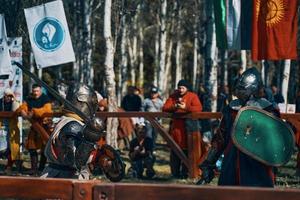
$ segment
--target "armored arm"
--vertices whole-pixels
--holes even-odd
[[[89,159],[92,155],[92,151],[97,150],[98,146],[97,143],[104,134],[105,136],[105,126],[103,122],[100,118],[93,118],[90,122],[90,123],[84,126],[82,130],[82,139],[76,150],[75,155],[75,162],[78,169],[80,169],[84,166],[86,166]]]
[[[223,135],[225,131],[225,119],[223,118],[217,132],[213,137],[211,147],[206,158],[199,166],[199,167],[202,171],[202,176],[200,180],[195,184],[200,185],[207,183],[210,183],[214,177],[214,170],[216,167],[216,163],[219,158],[223,152],[225,145],[224,135]]]
[[[85,166],[87,162],[91,152],[95,149],[95,143],[90,142],[85,139],[83,132],[86,131],[84,126],[79,123],[75,121],[72,121],[67,124],[66,124],[62,130],[62,134],[60,134],[60,140],[63,140],[65,145],[60,148],[63,148],[64,150],[60,152],[65,152],[60,156],[62,160],[63,164],[74,167],[79,170],[84,166]]]

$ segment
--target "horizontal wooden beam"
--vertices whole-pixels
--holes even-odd
[[[36,199],[62,199],[71,200],[73,191],[73,185],[72,181],[64,179],[48,179],[32,178],[14,177],[10,177],[0,176],[0,196],[1,198]]]
[[[247,187],[232,187],[210,186],[181,185],[146,184],[106,184],[96,185],[93,190],[93,199],[125,200],[137,200],[141,199],[145,200],[162,199],[190,200],[236,200],[252,200],[265,199],[280,200],[284,199],[293,200],[298,200],[300,195],[300,190],[292,189],[275,189]]]
[[[219,112],[207,112],[187,113],[176,113],[156,112],[97,112],[96,115],[100,117],[148,117],[171,118],[184,118],[205,119],[217,119],[222,117],[222,114]],[[281,113],[281,118],[284,119],[300,119],[300,113]],[[0,118],[10,118],[14,116],[14,112],[10,112],[2,111],[0,113]],[[63,113],[61,112],[54,112],[56,113],[46,114],[45,117],[47,116],[54,117],[52,116],[59,117],[63,115]]]
[[[93,199],[126,200],[137,200],[141,199],[145,200],[162,199],[191,200],[241,200],[239,199],[248,200],[266,199],[279,200],[283,199],[294,200],[298,200],[300,195],[300,190],[296,189],[241,187],[204,186],[169,184],[155,184],[133,183],[104,183],[98,180],[94,181],[80,181],[72,179],[49,179],[22,177],[8,177],[2,176],[0,179],[0,199],[6,198],[21,199],[75,199],[73,200],[85,199],[89,200]]]
[[[62,199],[67,200],[92,199],[92,192],[94,185],[98,185],[102,182],[98,180],[88,181],[81,181],[73,179],[61,179],[47,178],[21,177],[16,177],[0,176],[0,199],[6,198],[27,199]]]

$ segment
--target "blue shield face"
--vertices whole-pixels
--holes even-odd
[[[44,51],[51,52],[55,51],[61,47],[64,42],[65,38],[65,32],[64,28],[60,22],[57,19],[53,18],[47,17],[43,19],[35,26],[34,31],[34,41],[37,46],[42,50]]]

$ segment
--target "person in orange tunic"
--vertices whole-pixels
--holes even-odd
[[[52,113],[52,105],[48,96],[42,93],[41,86],[37,84],[33,84],[32,88],[32,92],[23,104],[19,108],[18,110],[22,117],[25,119],[38,121],[41,125],[45,124],[43,122],[45,119],[44,115],[47,114]],[[43,152],[45,145],[47,141],[43,141],[40,133],[38,133],[31,127],[26,141],[25,146],[28,150],[30,154],[31,164],[31,169],[30,173],[36,175],[37,175],[38,171],[42,171],[46,163],[46,158]],[[39,169],[37,166],[38,160],[38,155],[37,151],[39,148],[41,151],[41,156],[39,165]],[[47,127],[44,127],[46,130],[47,132]]]
[[[189,83],[185,80],[180,80],[177,85],[178,89],[172,94],[170,96],[165,103],[162,109],[163,112],[179,113],[200,112],[202,111],[202,105],[197,95],[190,91],[190,87]],[[171,123],[170,129],[170,133],[175,141],[183,151],[186,155],[188,150],[187,141],[187,129],[198,131],[200,136],[198,120],[182,119],[173,119]],[[170,164],[172,176],[175,178],[187,178],[188,172],[187,168],[183,164],[178,156],[171,150],[170,159]],[[186,127],[191,126],[193,127]]]

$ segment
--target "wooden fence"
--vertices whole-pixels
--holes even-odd
[[[0,199],[8,198],[21,199],[43,199],[88,200],[141,200],[154,200],[158,199],[167,200],[236,200],[266,200],[270,199],[275,200],[280,200],[284,199],[293,200],[298,200],[300,196],[300,190],[294,189],[280,189],[244,187],[205,186],[165,184],[142,184],[144,183],[135,184],[117,183],[119,184],[108,183],[104,183],[100,181],[82,181],[67,179],[51,179],[16,177],[4,177],[0,177]]]
[[[194,178],[198,176],[198,165],[199,159],[201,152],[198,145],[201,138],[198,137],[196,133],[192,134],[188,134],[188,156],[186,156],[182,150],[172,138],[162,125],[157,122],[156,118],[181,118],[204,119],[217,119],[221,118],[221,113],[204,112],[194,113],[175,113],[175,114],[160,112],[98,112],[97,115],[99,117],[143,117],[151,122],[153,126],[167,143],[170,147],[189,169],[189,177]],[[300,131],[300,113],[293,114],[289,114],[283,113],[281,115],[282,119],[285,119],[289,121]],[[33,126],[43,137],[47,139],[47,135],[45,131],[42,126],[35,122],[33,122]],[[8,118],[13,117],[14,113],[12,112],[0,112],[0,118]],[[62,113],[54,113],[47,116],[54,116],[58,117],[62,115]]]

